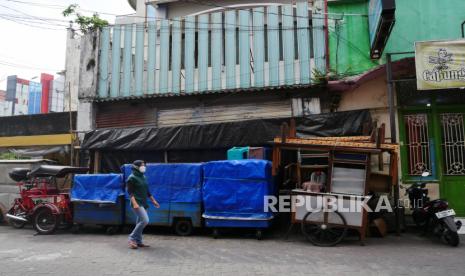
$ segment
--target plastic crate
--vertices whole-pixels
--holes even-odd
[[[249,147],[233,147],[227,151],[227,156],[228,160],[239,160],[248,159],[249,155]]]

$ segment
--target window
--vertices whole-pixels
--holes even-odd
[[[444,173],[447,175],[465,175],[465,138],[464,123],[463,114],[459,113],[444,113],[440,115],[441,122],[442,138],[443,161],[444,167]]]
[[[404,117],[406,133],[406,138],[408,162],[408,174],[414,176],[420,175],[424,172],[432,172],[431,167],[430,144],[429,140],[428,119],[427,114],[413,114],[409,115],[405,115]]]

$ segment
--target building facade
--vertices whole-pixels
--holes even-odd
[[[0,99],[1,105],[0,107],[1,111],[0,116],[10,116],[25,115],[44,114],[54,112],[60,112],[69,111],[69,107],[71,103],[65,103],[65,78],[62,74],[56,78],[52,75],[42,73],[40,82],[22,79],[14,75],[8,77],[7,90],[3,99]],[[73,107],[77,110],[76,103]]]
[[[78,132],[115,131],[137,127],[142,128],[160,129],[184,127],[208,126],[249,121],[283,119],[327,112],[332,109],[333,98],[321,89],[321,83],[313,80],[320,78],[326,70],[326,50],[324,1],[299,1],[294,4],[288,1],[279,1],[275,3],[238,1],[216,2],[223,6],[214,9],[209,5],[180,1],[149,3],[137,1],[136,14],[117,18],[117,24],[81,38],[81,62],[79,94]],[[152,149],[163,153],[161,160],[182,160],[174,156],[178,150],[213,150],[188,146],[167,147]],[[101,144],[100,149],[107,151],[115,148]],[[217,149],[222,152],[222,156],[226,154],[225,148]],[[221,147],[235,146],[223,143]],[[82,141],[88,140],[81,135]]]
[[[5,116],[11,116],[12,114],[12,102],[7,100],[6,101],[7,95],[6,91],[0,90],[0,117]]]
[[[372,60],[370,29],[370,5],[379,0],[254,1],[142,1],[132,0],[128,2],[136,9],[135,14],[117,18],[117,24],[81,38],[80,45],[79,97],[78,127],[84,147],[90,151],[94,164],[109,163],[118,151],[128,158],[142,155],[145,149],[151,151],[152,161],[186,161],[176,153],[189,151],[198,157],[205,153],[205,159],[221,156],[205,152],[207,147],[194,139],[205,134],[205,126],[264,120],[298,118],[368,109],[372,121],[379,125],[390,126],[389,95],[386,83],[386,53],[411,52],[416,41],[460,38],[460,23],[465,20],[462,14],[465,3],[459,0],[438,1],[430,0],[396,1],[395,22],[382,56]],[[464,157],[463,96],[457,89],[442,93],[416,91],[413,54],[393,55],[392,71],[394,80],[404,80],[395,83],[395,133],[386,127],[386,137],[399,142],[401,146],[401,184],[408,184],[419,179],[421,172],[428,171],[433,175],[429,178],[432,197],[446,197],[460,214],[465,215],[465,186],[462,155]],[[163,146],[139,147],[133,141],[149,140],[165,131],[174,137]],[[224,139],[217,127],[209,129],[211,135]],[[200,132],[178,137],[188,127]],[[255,129],[243,129],[237,135],[244,136]],[[461,134],[453,137],[444,134],[452,131]],[[450,166],[457,169],[450,174]]]
[[[465,97],[461,89],[426,91],[417,90],[416,82],[414,52],[415,42],[462,39],[460,26],[465,19],[461,11],[465,8],[465,2],[457,0],[441,1],[425,0],[397,1],[396,4],[395,23],[382,57],[377,60],[370,59],[370,34],[368,30],[369,23],[366,16],[347,16],[341,19],[330,21],[329,32],[329,50],[330,69],[335,75],[346,76],[343,86],[340,81],[337,86],[342,91],[341,108],[345,109],[357,106],[370,106],[376,118],[389,125],[388,96],[386,73],[386,53],[392,54],[392,75],[395,97],[394,108],[395,112],[397,139],[401,146],[401,180],[404,186],[419,180],[422,172],[427,171],[432,175],[427,179],[432,198],[445,197],[460,215],[465,215],[465,158],[465,127],[463,119],[465,107]],[[371,1],[328,1],[328,14],[368,14]],[[389,129],[386,137],[391,136]]]

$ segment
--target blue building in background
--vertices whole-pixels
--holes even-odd
[[[33,81],[29,82],[29,95],[28,114],[40,114],[41,112],[41,106],[42,88],[42,84],[37,82],[31,82]]]

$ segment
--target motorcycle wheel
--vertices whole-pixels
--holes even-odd
[[[17,220],[8,218],[7,220],[9,225],[10,225],[14,228],[19,229],[24,228],[24,227],[26,224],[26,222],[19,221]],[[23,211],[18,208],[18,206],[16,206],[14,207],[8,211],[8,215],[9,214],[16,216],[17,216],[23,212]]]
[[[36,233],[44,235],[52,234],[55,232],[59,225],[59,217],[56,215],[51,212],[53,211],[48,208],[42,208],[38,210],[37,210],[33,218],[33,225],[34,229],[38,232]]]
[[[458,246],[459,242],[460,242],[458,233],[453,231],[447,230],[445,234],[444,233],[444,238],[446,242],[450,245],[455,247]]]
[[[422,228],[425,227],[426,223],[426,221],[423,216],[419,214],[415,211],[414,212],[412,215],[413,220],[415,224],[418,228]]]

